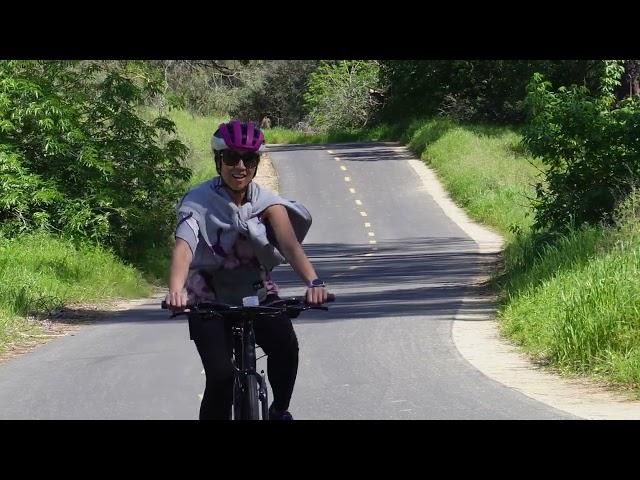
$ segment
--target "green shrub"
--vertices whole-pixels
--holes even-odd
[[[537,73],[528,87],[527,105],[531,116],[530,122],[525,129],[523,143],[536,156],[541,158],[546,167],[544,185],[541,181],[537,186],[536,217],[535,227],[561,231],[571,225],[592,224],[611,221],[611,215],[618,203],[627,196],[640,177],[640,98],[632,97],[616,103],[615,90],[620,84],[619,78],[624,70],[620,62],[610,61],[605,63],[601,91],[595,93],[583,86],[561,87],[555,92],[551,90],[551,84]]]
[[[30,61],[0,61],[0,227],[5,235],[11,236],[40,229],[57,233],[76,240],[88,240],[114,248],[126,258],[135,258],[135,253],[158,243],[158,239],[166,238],[174,225],[173,205],[180,197],[190,173],[182,164],[188,149],[174,137],[174,123],[162,116],[146,122],[136,114],[136,106],[159,93],[159,83],[142,76],[130,77],[102,62]]]
[[[308,89],[304,96],[307,109],[313,126],[322,130],[363,128],[370,122],[377,110],[378,103],[369,90],[377,88],[379,68],[378,63],[374,61],[351,60],[347,61],[329,62],[323,61],[310,76]]]

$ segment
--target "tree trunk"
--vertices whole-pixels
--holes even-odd
[[[625,60],[624,65],[625,67],[625,71],[621,79],[622,84],[617,95],[620,99],[632,96],[640,96],[640,60]]]

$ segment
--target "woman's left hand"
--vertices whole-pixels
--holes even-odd
[[[306,295],[306,299],[307,303],[317,305],[325,303],[327,300],[328,292],[326,287],[311,287],[307,289]]]

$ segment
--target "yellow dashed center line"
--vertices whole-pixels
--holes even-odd
[[[360,206],[363,204],[361,200],[357,199],[355,201],[356,205]],[[371,231],[367,232],[369,237],[375,237],[375,233]],[[360,215],[364,217],[368,216],[365,211],[359,211]],[[364,223],[365,228],[369,228],[372,226],[368,221]],[[345,182],[351,182],[351,177],[345,176],[344,178]],[[350,193],[355,194],[356,192],[355,188],[349,188]],[[347,168],[341,164],[340,169],[343,171],[347,171]],[[369,244],[375,244],[378,242],[375,240],[369,240]],[[357,266],[349,267],[350,271],[358,268]],[[340,161],[340,157],[334,157],[336,161]],[[370,256],[373,254],[366,254],[366,256]],[[333,153],[330,150],[329,153]]]
[[[333,158],[337,161],[340,161],[341,160],[340,157],[335,157]]]
[[[328,150],[326,151],[330,154],[333,154],[334,152],[330,150]]]

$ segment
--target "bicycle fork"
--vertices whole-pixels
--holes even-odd
[[[268,395],[266,387],[266,378],[263,369],[259,375],[255,370],[254,373],[258,381],[259,391],[259,399],[261,403],[262,415],[263,420],[268,420]]]
[[[245,380],[250,376],[255,376],[258,392],[258,400],[260,403],[261,411],[263,420],[268,420],[268,393],[266,385],[266,377],[263,369],[259,374],[256,369],[255,335],[251,323],[249,322],[235,331],[238,339],[237,346],[242,346],[242,350],[239,356],[242,360],[242,365],[234,365],[236,368],[236,374],[245,379],[241,383],[244,395],[247,394],[246,389],[251,383]]]
[[[253,375],[256,377],[258,388],[258,398],[261,404],[262,420],[268,420],[268,394],[266,386],[266,377],[263,369],[259,374],[256,369],[257,363],[255,345],[255,335],[252,328],[250,328],[247,343],[250,347],[246,349],[248,364],[248,375]]]

